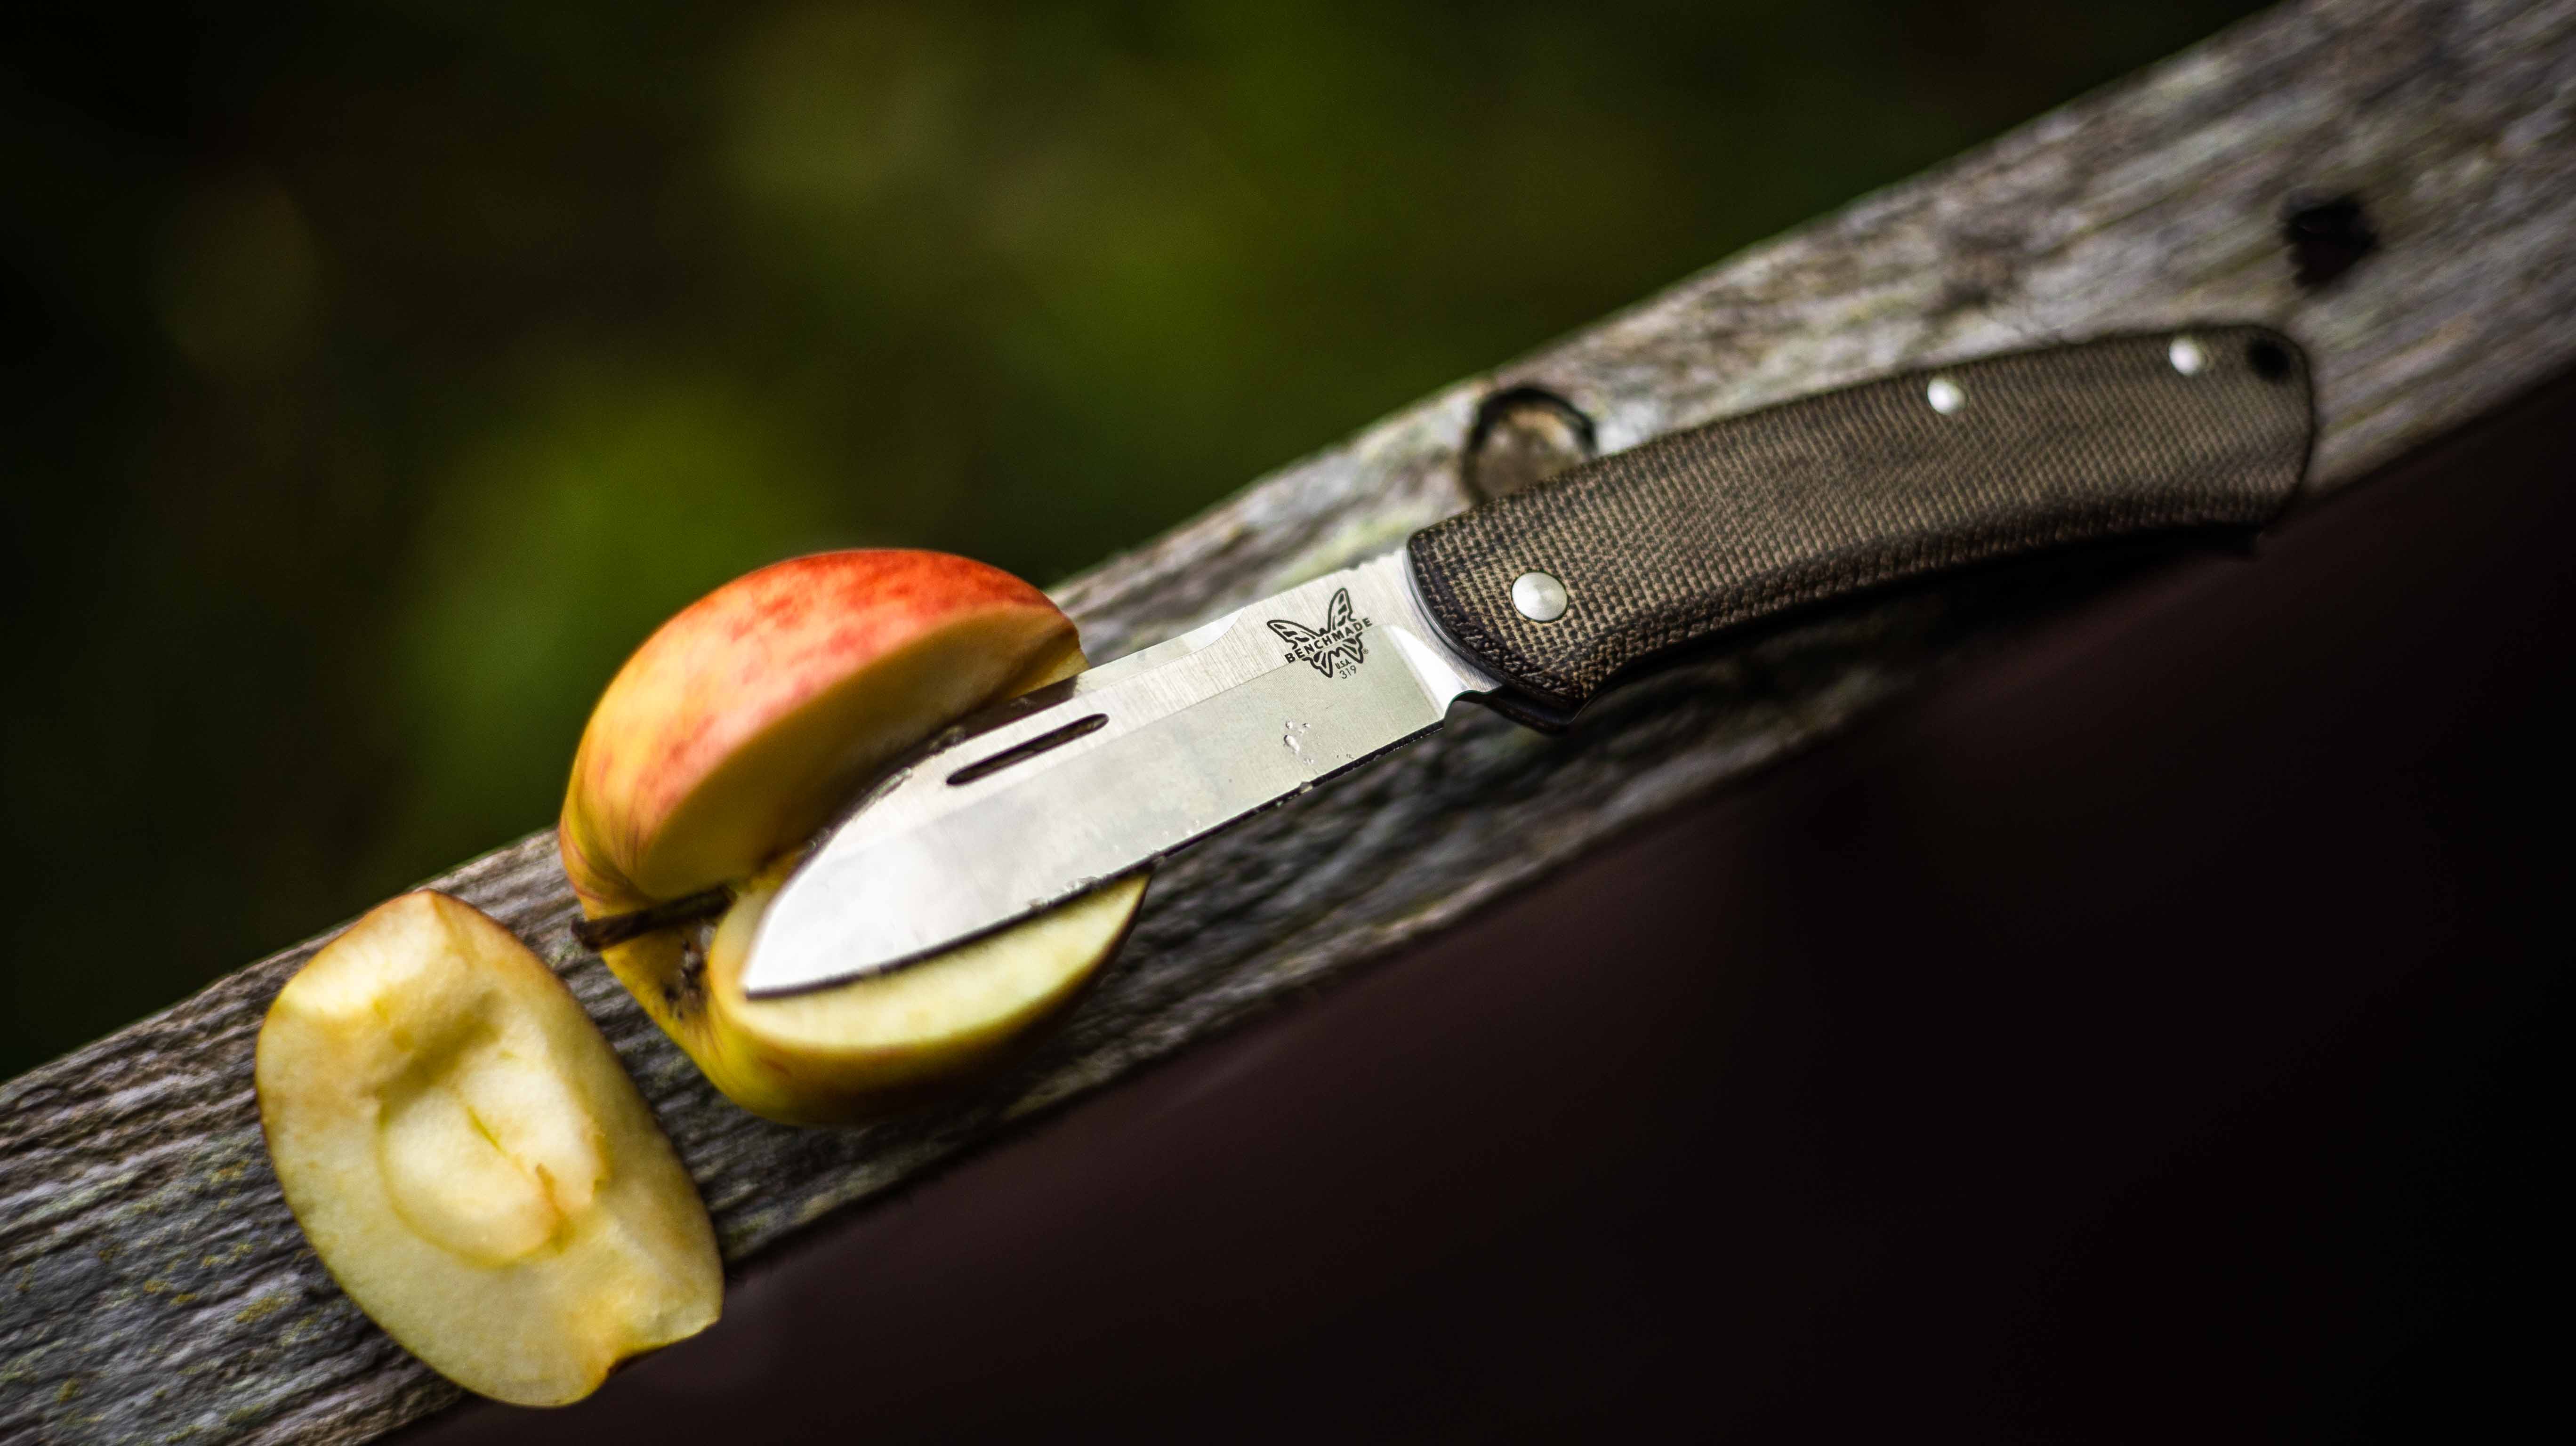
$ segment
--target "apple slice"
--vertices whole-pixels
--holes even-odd
[[[283,1194],[325,1266],[362,1310],[420,1359],[467,1389],[520,1405],[556,1405],[588,1395],[622,1359],[692,1335],[718,1318],[722,1269],[707,1212],[656,1120],[606,1042],[562,981],[499,924],[455,898],[422,890],[382,904],[317,953],[271,1003],[257,1043],[255,1074],[261,1120]]]
[[[787,999],[751,1000],[739,988],[745,949],[794,852],[887,760],[977,707],[1068,676],[1085,666],[1070,621],[1035,587],[987,565],[934,551],[860,550],[816,555],[766,567],[717,589],[662,625],[611,682],[582,736],[558,834],[567,874],[591,917],[634,912],[725,884],[738,896],[722,924],[665,930],[602,950],[611,969],[720,1090],[752,1112],[794,1124],[842,1123],[880,1115],[1003,1060],[1066,1006],[1122,942],[1146,883],[1129,879],[971,946],[882,975]]]
[[[560,832],[574,884],[601,893],[660,902],[745,878],[820,827],[874,767],[975,707],[1081,667],[1073,626],[1039,589],[988,565],[933,551],[872,549],[827,553],[773,564],[730,582],[668,620],[623,666],[597,704],[577,751]]]
[[[743,886],[724,918],[707,935],[657,936],[617,947],[629,951],[657,951],[658,967],[673,970],[689,991],[671,1006],[676,1035],[718,1087],[754,1113],[792,1124],[830,1124],[875,1117],[922,1100],[1011,1060],[1041,1027],[1064,1011],[1121,943],[1146,886],[1145,877],[1125,879],[1013,928],[883,975],[777,1000],[747,998],[739,985],[752,938],[788,869],[784,860]]]

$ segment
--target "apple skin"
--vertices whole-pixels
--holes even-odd
[[[775,855],[818,829],[860,780],[894,754],[986,701],[1017,693],[1080,667],[1074,626],[1039,589],[971,558],[919,550],[869,549],[816,554],[767,566],[724,585],[665,622],[622,667],[597,704],[577,751],[559,830],[567,872],[585,898],[663,901],[748,877]]]
[[[663,625],[612,682],[584,733],[558,834],[567,874],[590,917],[629,912],[724,883],[739,896],[721,923],[650,934],[602,951],[611,970],[720,1091],[751,1112],[789,1124],[858,1123],[904,1108],[1007,1063],[1069,1006],[1125,939],[1147,880],[1121,881],[1000,934],[886,974],[787,998],[751,1000],[739,982],[756,922],[801,848],[877,766],[973,709],[1071,675],[1085,665],[1070,623],[1039,590],[981,563],[933,552],[866,551],[825,554],[765,568],[718,589]]]

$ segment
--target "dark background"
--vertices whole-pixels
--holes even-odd
[[[754,1262],[708,1334],[643,1361],[562,1413],[475,1404],[405,1437],[406,1446],[1078,1440],[1183,1441],[1725,1439],[1807,1441],[2483,1441],[2564,1436],[2570,1023],[2566,741],[2576,734],[2576,377],[2278,528],[2254,560],[2196,557],[1998,649],[1832,743],[1613,849],[1440,940],[1045,1120],[1023,1137]]]
[[[11,5],[0,13],[0,574],[8,663],[0,698],[0,1077],[78,1044],[552,816],[581,718],[618,661],[661,617],[727,576],[804,549],[871,542],[946,547],[1049,581],[1147,538],[1272,465],[2187,44],[2254,7],[2239,0],[2076,6],[2045,0],[1737,0],[1733,3],[886,5],[467,0],[295,5],[237,0],[207,7]]]

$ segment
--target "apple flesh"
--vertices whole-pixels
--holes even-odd
[[[567,875],[591,917],[632,912],[724,884],[738,896],[721,923],[647,935],[603,950],[608,966],[723,1093],[761,1116],[797,1124],[845,1123],[879,1116],[1004,1061],[1069,1004],[1123,940],[1146,883],[1124,880],[1006,932],[882,975],[787,998],[753,1000],[739,986],[751,937],[798,850],[877,767],[973,709],[1070,675],[1085,665],[1071,624],[1037,588],[981,563],[931,551],[869,550],[823,554],[761,569],[709,594],[658,629],[612,682],[583,734],[559,832]]]
[[[872,978],[776,999],[750,999],[740,985],[753,936],[787,869],[783,864],[746,883],[723,918],[703,934],[653,936],[615,947],[612,968],[647,968],[676,987],[656,1015],[723,1092],[752,1112],[790,1124],[835,1124],[877,1117],[924,1100],[1011,1061],[1045,1024],[1065,1011],[1123,940],[1147,884],[1142,876],[1120,881],[1021,925]]]
[[[285,1199],[330,1273],[369,1316],[428,1365],[470,1390],[519,1405],[561,1405],[591,1393],[620,1360],[694,1334],[718,1318],[722,1269],[707,1212],[659,1125],[604,1039],[561,980],[499,924],[457,899],[422,890],[380,905],[317,953],[275,998],[258,1037],[255,1076],[262,1125]]]

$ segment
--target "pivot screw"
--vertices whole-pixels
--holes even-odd
[[[2198,374],[2206,364],[2206,355],[2196,340],[2187,334],[2175,338],[2169,346],[2168,359],[2174,370],[2185,377]]]
[[[1524,617],[1536,622],[1551,622],[1563,616],[1569,606],[1569,595],[1563,583],[1552,575],[1538,571],[1530,571],[1519,576],[1512,585],[1511,596],[1515,607]]]
[[[1957,413],[1966,403],[1966,393],[1954,382],[1945,376],[1936,376],[1930,380],[1926,388],[1926,399],[1935,411],[1945,416]]]

